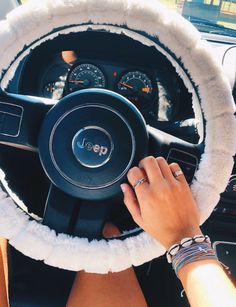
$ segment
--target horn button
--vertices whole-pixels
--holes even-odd
[[[102,166],[106,164],[110,160],[114,146],[112,138],[108,132],[102,128],[97,126],[88,126],[78,131],[74,137],[72,143],[72,149],[75,156],[78,161],[84,166],[90,168],[97,168]]]
[[[48,113],[43,123],[39,137],[39,153],[41,162],[46,173],[52,183],[65,192],[73,196],[85,199],[94,200],[105,199],[114,197],[120,193],[120,184],[126,180],[126,176],[129,168],[138,163],[138,161],[147,155],[148,139],[145,122],[141,114],[135,106],[128,100],[122,96],[111,91],[98,89],[89,89],[80,91],[67,96],[58,102]]]

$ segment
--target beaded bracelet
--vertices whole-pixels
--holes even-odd
[[[178,278],[180,268],[186,264],[201,260],[213,259],[217,260],[217,256],[212,248],[211,244],[206,242],[201,242],[203,243],[197,243],[190,246],[182,249],[173,257],[172,262],[172,266]]]
[[[177,276],[178,278],[179,271],[182,266],[187,264],[193,262],[201,260],[212,259],[218,260],[216,254],[212,248],[210,238],[207,236],[202,235],[198,235],[192,238],[186,238],[182,240],[180,244],[175,244],[168,250],[167,255],[167,259],[170,264],[171,262]]]
[[[209,236],[205,235],[197,235],[192,238],[189,237],[187,238],[182,239],[180,243],[179,244],[175,244],[170,247],[166,254],[167,258],[167,260],[170,264],[172,261],[172,257],[176,255],[179,251],[182,248],[187,247],[191,245],[196,243],[200,243],[204,242],[211,243]]]

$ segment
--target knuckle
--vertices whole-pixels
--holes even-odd
[[[174,162],[170,164],[170,167],[175,168],[179,168],[179,164],[175,162]]]
[[[171,189],[170,185],[168,184],[163,184],[162,189],[163,194],[169,194],[169,193]]]
[[[153,156],[150,156],[146,157],[140,161],[139,165],[143,165],[150,162],[151,161],[155,161],[155,158]]]
[[[156,160],[161,163],[165,163],[167,161],[162,157],[157,157]]]
[[[157,192],[157,189],[153,187],[149,189],[148,192],[148,199],[154,200],[158,197],[159,197],[160,194],[158,190]],[[161,194],[165,191],[165,185],[161,185],[163,186],[160,186]]]
[[[145,164],[146,158],[142,159],[139,163],[139,167],[141,167]]]
[[[181,191],[182,190],[182,186],[178,183],[174,183],[176,182],[172,183],[171,184],[171,188],[173,192],[177,192],[177,193]]]
[[[156,161],[154,157],[155,156],[149,156],[145,159],[147,159],[147,161]]]
[[[127,176],[129,177],[127,178],[132,178],[133,177],[135,173],[138,173],[136,172],[140,169],[138,167],[135,167],[131,168],[128,172]]]

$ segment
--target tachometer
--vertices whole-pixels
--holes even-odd
[[[145,73],[138,71],[132,71],[127,73],[121,78],[121,79],[118,84],[118,88],[121,93],[125,95],[129,94],[133,94],[138,96],[149,97],[153,90],[152,83],[150,79]]]
[[[69,92],[73,92],[79,90],[89,88],[105,88],[106,84],[105,77],[102,71],[96,66],[92,64],[85,63],[77,66],[72,70],[69,76],[68,81],[68,90]]]

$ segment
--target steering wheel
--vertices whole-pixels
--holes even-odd
[[[23,210],[17,197],[9,188],[1,172],[2,187],[11,197],[2,190],[0,209],[0,235],[6,237],[15,248],[30,257],[61,268],[77,271],[83,269],[88,272],[105,273],[109,271],[117,272],[133,265],[139,265],[163,254],[165,250],[159,243],[139,229],[129,231],[114,239],[103,239],[102,229],[111,208],[121,201],[120,184],[125,181],[128,170],[147,155],[166,157],[169,162],[180,161],[186,176],[192,181],[191,188],[200,210],[202,224],[206,220],[219,200],[219,194],[224,191],[233,166],[233,157],[235,153],[236,131],[234,114],[235,108],[230,87],[219,64],[215,61],[210,48],[202,41],[199,33],[190,23],[177,14],[169,11],[155,1],[119,0],[113,1],[97,0],[46,0],[39,3],[30,3],[13,10],[0,25],[1,54],[0,67],[1,77],[0,112],[3,123],[0,127],[0,143],[37,152],[45,173],[51,182],[42,221]],[[56,102],[40,98],[9,93],[5,91],[20,62],[31,50],[61,34],[66,34],[74,32],[95,31],[99,29],[130,37],[162,52],[172,64],[192,95],[195,114],[202,124],[202,133],[200,144],[192,144],[147,125],[139,110],[128,100],[119,94],[107,90],[95,89],[82,90],[69,95]]]

